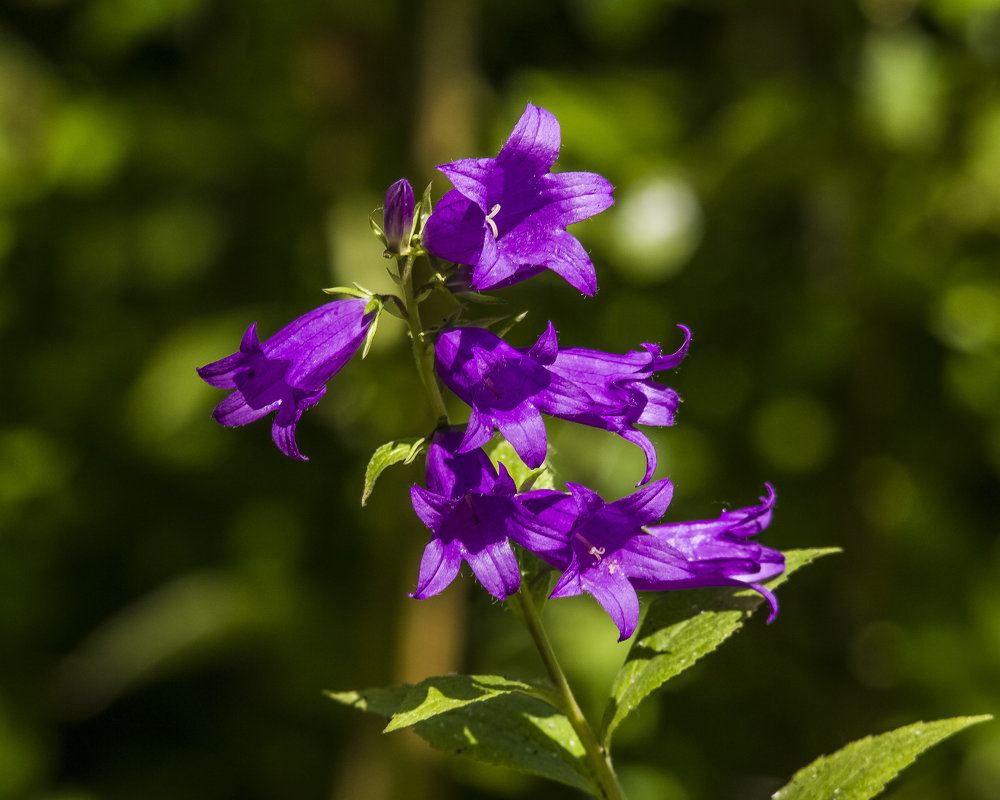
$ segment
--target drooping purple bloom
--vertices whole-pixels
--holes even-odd
[[[413,225],[414,211],[414,194],[411,186],[406,179],[399,179],[388,188],[385,197],[383,219],[383,231],[386,237],[387,251],[394,254],[401,254],[409,245],[409,240]]]
[[[213,417],[224,426],[245,425],[276,411],[272,427],[272,438],[281,451],[294,459],[307,460],[299,451],[295,439],[295,429],[303,411],[317,403],[326,391],[326,384],[350,359],[363,341],[374,314],[365,312],[366,299],[348,299],[328,303],[303,315],[262,343],[258,339],[255,322],[248,328],[236,353],[197,369],[199,376],[214,387],[233,390],[215,409]]]
[[[641,351],[631,351],[622,355],[580,348],[561,349],[548,367],[549,371],[586,390],[593,402],[593,407],[583,414],[574,414],[564,405],[561,397],[543,390],[536,399],[537,407],[544,413],[613,432],[638,445],[646,455],[647,467],[640,484],[649,481],[655,470],[657,461],[655,448],[647,436],[633,427],[637,424],[656,426],[674,425],[674,418],[680,399],[675,390],[649,380],[654,373],[676,367],[686,355],[690,341],[690,330],[681,324],[686,339],[679,349],[666,356],[658,345],[644,343]]]
[[[437,257],[473,267],[472,287],[480,290],[509,285],[551,268],[581,292],[593,296],[596,291],[596,271],[586,251],[566,227],[602,212],[613,204],[613,186],[602,176],[588,172],[550,173],[560,148],[560,129],[556,118],[548,111],[529,104],[497,157],[464,159],[437,167],[456,187],[442,197],[423,229],[423,244]]]
[[[784,572],[785,558],[781,552],[747,540],[765,529],[770,523],[776,494],[770,484],[766,484],[767,495],[760,498],[760,505],[724,512],[716,520],[672,523],[647,527],[651,536],[682,553],[694,574],[692,578],[677,580],[644,576],[634,581],[635,588],[655,590],[710,586],[746,586],[759,592],[770,604],[769,622],[774,619],[778,608],[777,598],[761,583]]]
[[[441,332],[435,346],[437,371],[445,385],[471,407],[470,419],[459,452],[484,446],[491,438],[496,427],[529,467],[538,468],[545,458],[547,445],[546,431],[535,400],[542,391],[546,392],[552,406],[558,403],[573,414],[585,415],[593,405],[586,391],[545,368],[556,358],[557,345],[551,325],[533,347],[523,352],[515,349],[490,331],[480,328],[454,328]]]
[[[660,519],[670,502],[673,487],[669,480],[663,479],[649,484],[630,496],[608,504],[588,487],[567,483],[570,495],[551,490],[539,490],[523,493],[516,498],[517,516],[511,535],[519,544],[533,551],[546,562],[563,571],[550,596],[554,598],[589,593],[605,608],[620,631],[619,642],[629,638],[638,624],[639,604],[635,582],[667,583],[694,579],[695,575],[683,554],[667,542],[644,532],[642,527]]]
[[[656,466],[655,448],[646,436],[634,428],[634,424],[672,425],[679,398],[672,389],[650,381],[651,374],[676,366],[685,356],[690,335],[685,327],[686,341],[675,353],[664,356],[657,345],[645,344],[642,350],[621,355],[582,349],[560,350],[552,322],[531,348],[515,349],[485,328],[455,328],[441,332],[436,345],[437,370],[444,384],[472,408],[463,449],[484,446],[496,428],[506,438],[529,467],[536,468],[544,461],[547,441],[541,413],[611,431],[640,446],[647,456],[647,468],[642,482],[649,481]]]
[[[608,504],[589,488],[568,483],[569,494],[551,490],[534,490],[515,497],[516,515],[510,537],[552,566],[563,571],[550,596],[559,597],[589,593],[605,608],[620,631],[620,642],[633,634],[640,614],[636,590],[670,590],[699,587],[731,586],[752,588],[765,597],[771,608],[769,623],[777,612],[777,599],[762,583],[784,571],[785,559],[782,553],[747,540],[768,526],[775,499],[771,485],[758,506],[723,513],[718,520],[652,525],[664,514],[671,499],[672,485],[666,479],[653,482],[623,499]]]
[[[463,560],[468,563],[479,582],[496,598],[503,600],[520,587],[520,570],[508,538],[514,512],[515,485],[501,463],[499,473],[481,448],[459,453],[462,432],[448,429],[435,434],[427,456],[426,489],[416,486],[411,487],[411,498],[415,512],[433,533],[422,555],[416,591],[410,595],[420,600],[439,593],[457,576]]]

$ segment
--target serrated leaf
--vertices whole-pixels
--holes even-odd
[[[429,678],[411,687],[385,729],[388,732],[410,726],[438,715],[477,702],[482,702],[503,694],[518,692],[532,696],[539,696],[539,690],[527,683],[494,675],[448,675]]]
[[[643,700],[664,683],[692,666],[702,657],[711,652],[740,628],[750,615],[764,600],[756,591],[724,588],[662,592],[651,604],[626,658],[613,683],[609,700],[602,720],[601,739],[607,747],[615,729]],[[765,584],[772,590],[783,583],[792,572],[824,555],[840,551],[837,547],[786,551],[786,571]]]
[[[400,463],[409,464],[420,454],[427,437],[411,437],[391,441],[384,444],[375,450],[366,468],[364,488],[361,501],[362,506],[366,505],[378,478],[387,467]]]
[[[981,715],[915,723],[878,736],[870,736],[852,743],[831,755],[823,756],[797,772],[788,784],[773,795],[773,800],[868,800],[877,796],[900,771],[913,762],[920,753],[968,726],[992,719],[991,715]]]
[[[566,717],[545,701],[516,690],[491,694],[437,714],[413,724],[413,730],[436,749],[496,765],[516,769],[561,782],[584,791],[593,793],[584,750]],[[351,692],[327,693],[330,698],[344,704],[390,717],[404,710],[414,686],[402,686]],[[450,676],[480,681],[485,676]]]

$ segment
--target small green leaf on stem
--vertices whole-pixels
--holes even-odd
[[[412,437],[388,442],[380,446],[373,454],[366,468],[364,488],[361,501],[362,506],[366,505],[367,501],[373,490],[375,483],[381,474],[387,467],[400,463],[409,464],[422,452],[427,437]]]

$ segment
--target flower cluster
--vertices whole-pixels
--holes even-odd
[[[638,592],[708,586],[746,586],[763,594],[775,614],[777,601],[762,583],[784,570],[783,554],[749,540],[768,525],[775,498],[770,485],[757,506],[722,513],[717,520],[659,524],[670,502],[674,486],[668,479],[652,480],[657,464],[655,446],[639,427],[673,426],[680,398],[673,389],[655,381],[653,376],[678,366],[687,354],[691,332],[679,325],[685,341],[672,354],[649,342],[625,354],[561,347],[551,321],[532,346],[518,349],[481,324],[463,322],[461,311],[435,332],[421,329],[418,305],[436,291],[492,290],[531,278],[548,269],[588,296],[596,293],[596,271],[587,253],[567,228],[612,206],[614,189],[604,177],[588,172],[551,173],[560,147],[560,127],[551,112],[529,105],[496,158],[461,159],[438,168],[454,185],[431,212],[429,196],[416,203],[410,183],[401,179],[387,190],[382,226],[372,227],[400,268],[392,276],[404,290],[402,298],[343,289],[352,299],[334,301],[304,315],[261,344],[252,325],[236,353],[198,370],[206,382],[232,391],[214,413],[222,425],[243,425],[276,411],[271,436],[284,453],[300,460],[294,429],[303,411],[319,401],[326,384],[370,336],[387,301],[407,320],[418,356],[426,346],[436,372],[421,377],[439,399],[437,380],[470,408],[465,428],[448,424],[445,412],[427,447],[426,488],[413,486],[410,497],[416,514],[431,531],[412,597],[426,598],[447,588],[465,561],[481,584],[501,601],[520,589],[521,573],[513,542],[559,572],[551,597],[591,594],[611,616],[623,641],[635,632],[639,616]],[[647,465],[634,494],[609,503],[585,486],[568,482],[566,490],[518,488],[504,464],[494,464],[484,449],[498,431],[531,470],[544,466],[547,452],[545,415],[612,432],[642,448]],[[434,264],[427,282],[417,287],[412,266],[417,256],[429,256]]]

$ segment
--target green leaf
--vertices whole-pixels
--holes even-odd
[[[700,658],[714,650],[741,627],[750,614],[765,601],[756,591],[724,588],[662,592],[651,604],[626,658],[613,683],[609,700],[602,720],[601,739],[608,746],[615,728],[648,696],[665,682],[694,665]],[[783,583],[795,570],[826,554],[839,552],[839,548],[819,548],[787,551],[785,572],[765,584],[772,590]]]
[[[519,692],[548,701],[541,695],[541,691],[527,683],[494,675],[449,675],[429,678],[410,688],[385,729],[388,732],[410,726],[443,713],[460,708],[471,703],[480,702],[511,692]]]
[[[458,676],[429,678],[418,685],[327,694],[334,701],[392,718],[386,731],[404,726],[396,720],[411,720],[414,731],[436,749],[496,765],[516,769],[561,782],[593,794],[584,750],[566,717],[538,696],[541,692],[530,685],[496,676]]]
[[[878,736],[870,736],[854,742],[831,755],[821,757],[797,772],[788,784],[773,795],[773,800],[868,800],[877,796],[898,773],[915,760],[920,753],[968,726],[992,719],[991,715],[981,715],[915,723]]]
[[[366,505],[378,478],[387,467],[400,463],[409,464],[422,452],[426,437],[412,437],[390,441],[384,444],[375,450],[366,468],[364,488],[361,501],[362,506]]]
[[[554,473],[547,459],[539,468],[533,470],[527,467],[511,445],[500,436],[496,436],[484,449],[487,454],[495,464],[503,463],[519,491],[526,491],[531,488],[540,489],[545,488],[549,489],[554,488]]]

